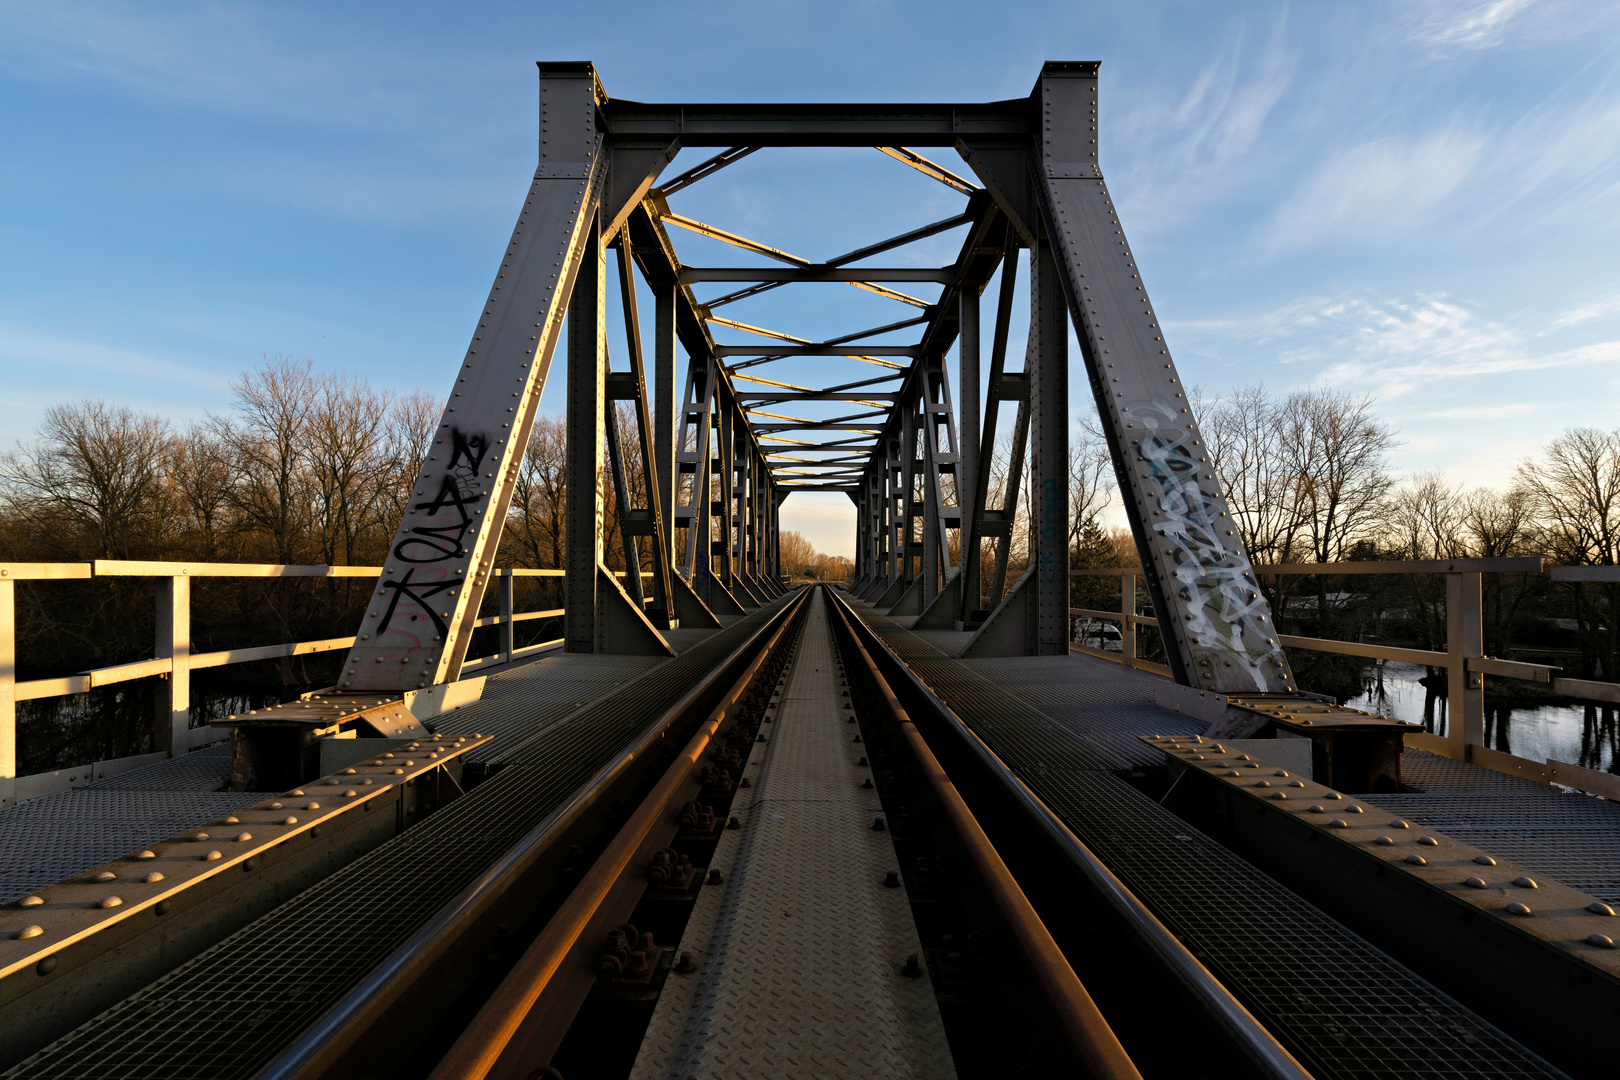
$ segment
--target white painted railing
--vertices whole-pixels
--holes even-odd
[[[1484,675],[1548,683],[1553,694],[1586,701],[1620,705],[1620,683],[1564,678],[1556,675],[1560,668],[1484,656],[1482,626],[1482,580],[1485,573],[1548,573],[1553,581],[1620,582],[1620,566],[1545,566],[1542,558],[1515,558],[1255,565],[1255,574],[1267,576],[1442,574],[1446,580],[1447,647],[1445,651],[1410,649],[1381,644],[1279,634],[1278,641],[1287,648],[1413,663],[1446,670],[1448,727],[1446,737],[1425,733],[1407,734],[1406,744],[1495,769],[1620,800],[1620,777],[1549,759],[1541,763],[1484,746]],[[1136,657],[1136,626],[1158,626],[1158,620],[1136,613],[1136,568],[1096,568],[1070,571],[1073,578],[1092,576],[1120,577],[1120,610],[1070,607],[1070,616],[1119,622],[1122,650],[1117,653],[1074,643],[1071,650],[1169,677],[1170,668]]]
[[[191,579],[199,577],[252,578],[291,577],[379,577],[381,567],[96,560],[92,563],[0,563],[0,806],[88,783],[130,768],[218,741],[223,735],[214,728],[191,728],[191,673],[200,669],[346,649],[354,643],[353,636],[198,653],[191,652]],[[19,581],[63,581],[110,577],[151,578],[156,583],[156,636],[152,658],[42,679],[16,681],[15,583]],[[168,725],[158,725],[159,753],[90,764],[29,777],[17,777],[16,706],[18,702],[71,695],[122,682],[155,677],[163,679],[159,709],[168,713]],[[514,627],[520,622],[562,617],[563,609],[513,612],[513,581],[519,577],[563,577],[562,570],[505,569],[496,571],[499,613],[476,620],[475,627],[501,626],[499,652],[463,663],[463,672],[499,665],[552,647],[558,642],[545,642],[519,649],[514,647]]]

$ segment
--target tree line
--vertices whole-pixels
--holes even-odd
[[[385,556],[438,420],[441,402],[424,392],[390,394],[352,376],[318,371],[307,358],[272,357],[232,381],[229,408],[186,425],[94,399],[47,408],[33,439],[0,458],[0,561],[82,561],[96,558],[378,565]],[[1321,388],[1278,396],[1255,384],[1194,403],[1237,530],[1255,563],[1544,555],[1564,564],[1613,565],[1620,557],[1620,430],[1568,429],[1496,487],[1463,488],[1430,471],[1402,477],[1392,464],[1398,435],[1374,413],[1372,399]],[[19,589],[19,669],[23,679],[97,667],[150,655],[153,616],[150,583],[101,579]],[[194,582],[194,648],[200,650],[348,634],[370,590],[364,579],[207,579]],[[1281,622],[1326,636],[1396,636],[1444,646],[1443,581],[1392,576],[1386,579],[1262,578]],[[1552,618],[1568,624],[1586,673],[1611,677],[1620,663],[1619,586],[1556,587],[1542,577],[1486,576],[1487,650],[1501,656],[1536,636],[1529,629]],[[505,566],[557,568],[565,556],[565,425],[560,417],[539,417],[522,461],[498,559]],[[1105,524],[1116,489],[1112,458],[1094,425],[1078,425],[1070,460],[1071,551],[1076,567],[1135,564],[1131,533]],[[801,535],[785,530],[779,543],[784,573],[833,580],[848,575],[849,561],[820,553]],[[323,681],[330,657],[279,664],[264,676],[264,693]],[[1028,564],[1029,486],[1024,483],[1007,555],[1009,588]],[[990,503],[1001,505],[1013,463],[1009,438],[1003,435],[991,460]],[[614,569],[626,566],[616,513],[604,513],[605,558]],[[1080,579],[1076,603],[1110,608],[1107,579]],[[121,722],[123,743],[104,745],[101,756],[140,752],[142,724]],[[519,579],[534,595],[519,606],[557,607],[550,579]],[[636,499],[646,489],[638,454],[626,453],[627,483]],[[141,711],[136,684],[127,684],[113,712]],[[638,445],[627,409],[614,417],[624,447]]]

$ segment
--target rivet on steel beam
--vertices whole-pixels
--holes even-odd
[[[752,785],[750,778],[744,777],[739,782],[739,786],[742,788],[750,788]]]
[[[223,823],[228,824],[234,824],[239,823],[239,819],[234,815],[230,815],[223,819]]]
[[[857,744],[861,743],[862,739],[860,735],[856,734],[852,739],[852,743]]]
[[[1616,943],[1611,937],[1598,933],[1593,933],[1585,939],[1587,943],[1600,948],[1612,949],[1616,948]]]
[[[863,790],[873,789],[874,785],[870,777],[867,777],[860,786]]]
[[[1397,819],[1390,822],[1391,827],[1399,829],[1406,829],[1410,828],[1409,824],[1403,820]]]
[[[1591,913],[1596,915],[1612,917],[1617,914],[1614,908],[1602,902],[1594,902],[1587,906],[1586,910]]]
[[[343,771],[342,775],[354,775],[357,771],[353,768],[348,768]]]
[[[1385,846],[1393,845],[1394,842],[1392,838],[1388,836],[1379,836],[1372,842],[1375,844]]]
[[[279,809],[283,808],[283,804],[278,801],[274,801],[269,804],[269,809]]]
[[[1258,788],[1268,788],[1271,786],[1269,781],[1265,780],[1259,780],[1254,786]]]
[[[251,833],[244,831],[237,834],[235,838],[236,842],[247,842],[252,841],[253,837]]]
[[[1310,806],[1308,811],[1317,813],[1326,812],[1325,807],[1318,804]]]
[[[155,853],[149,850],[143,850],[136,854],[135,858],[140,859],[147,859],[156,858]]]
[[[164,880],[164,875],[160,872],[154,871],[149,873],[142,879],[144,884],[154,884]]]
[[[211,850],[200,857],[204,861],[215,861],[222,858],[222,853],[217,850]]]
[[[1330,800],[1343,800],[1344,797],[1342,793],[1336,792],[1330,792],[1324,797]]]
[[[28,895],[17,901],[17,905],[23,908],[42,905],[45,901],[37,895]]]
[[[38,925],[30,925],[25,927],[16,934],[16,938],[21,939],[30,939],[41,935],[45,932],[42,927]]]
[[[1521,888],[1534,889],[1538,888],[1537,882],[1533,879],[1527,876],[1521,876],[1515,878],[1512,883],[1516,886]]]
[[[729,817],[726,829],[733,830],[741,829],[742,824],[738,816],[733,815]]]
[[[1490,856],[1481,854],[1475,857],[1473,861],[1477,864],[1488,866],[1496,866],[1496,860]]]
[[[296,789],[289,792],[288,791],[288,795],[296,797],[301,797],[306,793],[301,789]]]
[[[392,771],[394,775],[401,775],[404,773],[404,769],[399,767],[395,767]]]
[[[1489,886],[1483,879],[1476,876],[1471,876],[1465,880],[1464,884],[1469,887],[1477,889],[1485,889]]]
[[[356,790],[352,789],[347,789],[342,793],[346,797],[353,797],[357,795]]]
[[[1229,770],[1225,775],[1232,777],[1237,777],[1243,774],[1237,770]]]
[[[1273,775],[1279,777],[1286,777],[1290,775],[1286,770],[1279,769],[1275,771]]]
[[[1419,845],[1439,847],[1439,841],[1435,838],[1431,836],[1423,836],[1416,841]]]
[[[898,888],[902,885],[898,871],[891,870],[887,872],[883,885],[888,888]]]
[[[1347,812],[1359,814],[1364,812],[1364,808],[1358,805],[1353,805],[1347,808]]]
[[[1523,903],[1515,902],[1507,905],[1505,909],[1508,913],[1521,916],[1528,916],[1533,913],[1531,908]]]
[[[116,879],[116,874],[109,871],[105,871],[96,875],[95,880],[99,882],[111,881]]]
[[[1406,855],[1405,861],[1409,864],[1419,866],[1426,865],[1426,860],[1423,856],[1415,854]]]
[[[872,831],[886,831],[886,823],[884,818],[880,817],[874,819],[871,828]]]
[[[1290,783],[1289,787],[1299,788],[1303,788],[1307,786],[1303,781],[1295,780]]]
[[[1343,828],[1348,827],[1348,823],[1339,817],[1331,820],[1328,824],[1332,827]]]
[[[105,909],[109,909],[114,908],[122,904],[121,898],[114,896],[109,896],[98,902],[98,907]]]

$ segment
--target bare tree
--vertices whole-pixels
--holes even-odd
[[[265,359],[261,366],[233,381],[236,417],[212,417],[215,433],[230,450],[234,472],[233,501],[249,527],[262,531],[268,538],[275,563],[297,563],[310,519],[310,482],[309,467],[310,421],[320,389],[309,360],[279,356]]]
[[[564,418],[542,416],[535,420],[514,488],[502,549],[521,553],[521,562],[533,568],[561,569],[565,548],[566,426]]]
[[[1588,428],[1567,429],[1546,447],[1544,460],[1523,462],[1517,470],[1517,479],[1535,508],[1539,524],[1538,538],[1546,553],[1565,564],[1613,565],[1620,560],[1620,428],[1609,432]],[[1579,633],[1594,670],[1612,679],[1620,672],[1620,584],[1602,584],[1590,590],[1572,582]]]
[[[167,469],[168,479],[179,514],[181,536],[175,538],[186,556],[212,560],[222,559],[225,542],[231,531],[231,491],[232,471],[227,449],[206,425],[194,424],[172,440]]]
[[[154,533],[161,516],[164,491],[163,469],[170,445],[169,427],[163,419],[95,399],[48,407],[38,430],[38,440],[0,460],[0,473],[13,512],[25,518],[34,537],[67,556],[78,558],[129,558]]]
[[[1610,432],[1578,427],[1564,432],[1547,446],[1544,461],[1526,461],[1517,468],[1517,480],[1535,504],[1549,553],[1566,564],[1614,565],[1620,558],[1620,429]]]
[[[386,544],[404,517],[438,425],[443,406],[439,399],[419,390],[394,398],[388,412],[385,438],[388,480],[381,485],[382,501],[378,512],[382,515]]]
[[[1069,544],[1072,557],[1078,565],[1097,565],[1099,559],[1112,553],[1100,517],[1111,502],[1114,489],[1112,456],[1099,430],[1093,425],[1082,420],[1070,450],[1069,489]]]
[[[315,499],[314,514],[324,564],[356,564],[362,537],[380,524],[384,500],[380,489],[389,477],[388,417],[392,403],[390,394],[376,390],[351,376],[329,375],[317,379],[306,423],[309,437],[307,453]]]
[[[1413,560],[1462,558],[1470,554],[1465,522],[1469,511],[1468,498],[1461,486],[1450,486],[1439,471],[1417,472],[1407,484],[1393,495],[1388,508],[1386,542],[1397,555]]]
[[[781,572],[793,576],[803,576],[807,570],[815,571],[818,554],[811,542],[800,533],[792,530],[783,530],[779,533],[778,550]]]
[[[1297,559],[1296,547],[1303,523],[1293,494],[1297,478],[1284,454],[1280,408],[1260,383],[1238,388],[1230,397],[1216,401],[1200,411],[1201,425],[1221,488],[1226,494],[1236,530],[1252,560],[1258,563],[1282,563]]]
[[[1388,471],[1388,455],[1397,443],[1393,431],[1372,415],[1372,398],[1325,389],[1293,393],[1284,401],[1280,415],[1281,451],[1291,477],[1292,495],[1312,557],[1319,562],[1340,561],[1354,543],[1370,534],[1383,518],[1386,496],[1394,483]]]

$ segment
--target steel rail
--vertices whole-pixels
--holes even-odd
[[[625,748],[460,893],[300,1035],[298,1039],[256,1073],[253,1080],[318,1080],[327,1076],[359,1042],[445,958],[579,819],[637,762],[657,746],[665,730],[712,693],[730,671],[764,640],[773,640],[803,600],[802,596],[758,629],[648,727],[632,746]]]
[[[1089,1075],[1108,1080],[1141,1080],[1141,1075],[955,786],[926,743],[854,629],[844,604],[834,604],[834,609],[928,783],[937,798],[950,825],[986,887],[992,901],[1039,982],[1044,995],[1057,1016],[1070,1047]]]
[[[1026,811],[1030,818],[1147,951],[1178,984],[1209,1021],[1243,1054],[1255,1076],[1276,1080],[1312,1080],[1312,1075],[1182,943],[1121,880],[1055,815],[930,687],[863,622],[842,596],[837,601],[849,612],[859,640],[871,643],[897,675],[904,679],[956,741],[984,766],[987,777]]]
[[[776,629],[649,793],[466,1028],[430,1076],[430,1080],[480,1080],[493,1074],[514,1073],[508,1054],[523,1050],[520,1032],[603,905],[634,866],[638,856],[659,824],[667,822],[704,756],[739,702],[750,692],[764,665],[805,609],[810,590],[803,591],[770,625]],[[518,1068],[515,1075],[529,1076],[530,1068]]]

